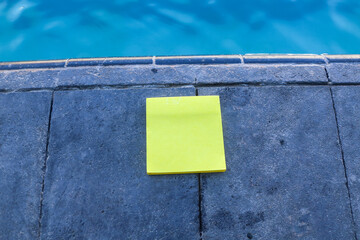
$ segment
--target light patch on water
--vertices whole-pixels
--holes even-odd
[[[194,22],[194,18],[191,16],[187,14],[179,12],[174,10],[162,8],[161,8],[157,10],[157,11],[171,18],[172,18],[178,22],[184,23],[185,24],[189,24]]]
[[[0,16],[2,16],[5,8],[7,6],[7,2],[5,1],[1,2],[0,3]]]
[[[24,40],[24,36],[22,35],[21,35],[17,36],[17,37],[13,39],[7,44],[0,45],[0,52],[7,51],[13,51],[17,49],[23,42]]]
[[[51,21],[53,22],[46,23],[44,27],[44,30],[50,30],[54,28],[64,26],[65,24],[61,21]]]
[[[283,23],[278,22],[273,24],[274,28],[282,35],[291,42],[295,44],[301,51],[306,52],[312,52],[314,48],[315,49],[320,49],[324,47],[320,41],[314,37],[298,30],[298,29],[293,26]]]
[[[331,19],[332,19],[336,26],[337,26],[344,31],[350,33],[358,38],[360,38],[360,27],[355,24],[351,21],[345,17],[333,11],[331,11],[330,14]]]
[[[18,48],[24,40],[24,36],[23,35],[19,35],[19,36],[12,40],[9,45],[8,47],[12,50],[14,50]]]
[[[7,20],[11,22],[13,22],[19,18],[23,12],[25,10],[36,5],[35,3],[26,0],[22,0],[17,3],[8,11],[7,16]]]

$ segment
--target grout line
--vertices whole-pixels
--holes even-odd
[[[196,86],[199,87],[227,87],[246,86],[260,86],[258,87],[265,86],[263,87],[268,86],[325,86],[329,84],[326,82],[295,82],[281,83],[277,83],[271,82],[273,83],[255,82],[236,82],[234,83],[197,83]]]
[[[64,68],[66,68],[70,59],[66,59],[65,63]]]
[[[49,112],[48,125],[47,134],[46,145],[44,163],[42,169],[42,184],[40,200],[40,206],[39,215],[38,226],[39,228],[38,237],[40,240],[41,234],[41,226],[42,228],[41,222],[43,213],[42,209],[43,205],[44,194],[45,178],[46,169],[47,165],[47,161],[49,154],[49,143],[50,137],[51,121],[53,108],[54,96],[54,92],[53,90],[51,97],[50,108]]]
[[[197,174],[198,180],[198,202],[199,220],[199,234],[200,240],[204,239],[203,238],[203,231],[202,214],[202,196],[201,179],[201,173],[199,173]],[[195,95],[198,96],[199,96],[199,93],[197,88],[195,86]]]
[[[241,64],[245,64],[243,55],[241,54],[239,55],[241,62]]]
[[[353,211],[351,196],[351,192],[350,190],[348,177],[346,163],[345,161],[343,148],[341,138],[340,131],[335,103],[332,89],[333,88],[329,87],[331,97],[335,120],[336,124],[338,140],[340,147],[342,163],[344,168],[345,183],[349,200],[350,211],[352,223],[353,227],[354,235],[355,240],[358,240],[356,230],[356,226]]]
[[[202,200],[203,196],[202,196],[201,179],[201,175],[202,174],[198,173],[198,203],[199,219],[199,234],[200,240],[204,239],[203,238],[203,230],[202,213]]]
[[[304,82],[292,83],[294,82],[286,83],[275,83],[253,82],[225,83],[198,83],[198,80],[195,78],[194,84],[190,83],[186,84],[134,84],[127,85],[111,84],[77,85],[59,86],[55,87],[33,88],[9,89],[0,89],[0,93],[30,92],[45,91],[65,91],[88,90],[98,90],[121,89],[127,89],[150,88],[172,88],[187,87],[191,86],[196,87],[277,87],[275,86],[288,87],[305,86],[309,87],[316,86],[360,86],[360,82],[358,83],[334,83],[330,81],[328,82]]]
[[[326,66],[325,64],[324,68],[326,76],[326,77],[328,80],[328,84],[332,85],[333,84],[329,76],[329,74]]]
[[[322,54],[319,56],[322,56],[326,65],[329,64],[329,61],[327,57],[326,58],[326,54]]]
[[[101,63],[100,66],[104,66],[104,62],[108,59],[107,57],[105,58],[104,59]]]
[[[156,56],[153,56],[152,59],[152,65],[156,65],[156,64],[155,60]]]
[[[122,89],[129,89],[150,88],[177,88],[194,86],[191,84],[155,84],[135,85],[137,84],[131,85],[118,85],[113,85],[75,85],[63,86],[44,88],[34,88],[12,89],[0,89],[0,94],[3,93],[27,92],[49,91],[70,91],[91,90],[101,90]]]

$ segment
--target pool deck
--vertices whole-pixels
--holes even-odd
[[[282,239],[359,239],[360,229],[360,55],[232,55],[221,56],[105,58],[26,62],[0,63],[0,239]],[[145,98],[150,97],[220,95],[227,169],[226,173],[147,176],[146,169]]]

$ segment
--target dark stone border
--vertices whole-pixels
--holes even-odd
[[[229,64],[242,63],[242,60],[241,55],[215,55],[211,56],[174,56],[156,57],[155,60],[155,64],[162,65],[167,65],[188,64]]]
[[[284,55],[270,55],[272,54],[264,55],[250,54],[248,55],[244,55],[244,63],[251,63],[262,64],[260,63],[270,64],[274,63],[275,64],[282,63],[307,64],[324,64],[326,63],[324,57],[320,55],[290,55],[292,54]]]
[[[328,63],[355,63],[360,62],[360,54],[353,54],[349,55],[325,55],[323,56],[327,59]]]
[[[89,66],[97,66],[102,65],[105,60],[105,58],[90,58],[86,59],[69,59],[66,65],[66,67],[72,67]]]
[[[100,58],[87,58],[79,59],[57,60],[33,61],[11,62],[0,62],[0,70],[10,70],[40,68],[55,68],[72,67],[95,66],[128,65],[144,65],[148,64],[161,65],[201,64],[315,64],[338,63],[355,63],[360,62],[360,54],[348,55],[329,55],[325,54],[321,55],[301,54],[247,54],[243,55],[225,55],[191,56],[176,56],[142,57],[122,57]]]
[[[0,70],[13,70],[31,68],[58,68],[65,67],[66,61],[68,60],[48,60],[46,61],[34,61],[14,62],[0,62]]]
[[[147,64],[152,64],[153,62],[153,57],[126,57],[128,58],[122,57],[116,57],[112,58],[106,58],[103,64],[104,66],[117,65],[130,65]]]

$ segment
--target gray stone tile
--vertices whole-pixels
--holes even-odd
[[[327,60],[328,62],[333,63],[341,63],[339,62],[346,63],[353,63],[360,62],[360,54],[347,54],[341,55],[335,54],[337,55],[331,55],[323,54],[323,55]]]
[[[33,92],[31,93],[4,93],[0,94],[0,239],[36,239],[38,235],[38,227],[40,200],[43,173],[42,171],[45,155],[48,124],[48,120],[51,98],[51,92]]]
[[[243,56],[244,62],[245,63],[285,63],[306,64],[313,63],[318,64],[325,63],[324,57],[320,55],[310,54],[246,54]]]
[[[349,184],[355,222],[357,226],[357,233],[360,234],[360,86],[345,86],[343,87],[332,87],[334,96],[335,107],[336,107],[340,135],[342,143],[344,158],[346,165]]]
[[[204,239],[246,239],[247,237],[255,239],[352,239],[353,235],[351,217],[340,150],[337,141],[337,131],[330,93],[328,87],[280,87],[203,88],[199,90],[199,95],[220,95],[223,120],[225,151],[228,170],[224,173],[214,174],[202,174],[202,218]]]
[[[191,87],[181,88],[133,89],[108,90],[62,91],[55,93],[51,128],[51,132],[44,193],[42,227],[42,239],[197,239],[199,235],[198,187],[197,174],[180,175],[150,176],[146,175],[146,156],[145,97],[195,95],[195,90]]]
[[[126,65],[128,66],[88,67],[65,68],[59,75],[60,81],[58,86],[76,86],[99,85],[125,85],[123,86],[132,85],[155,84],[194,84],[195,78],[191,72],[191,68],[184,66],[165,66],[143,65]]]
[[[57,86],[59,69],[53,70],[55,69],[25,69],[23,70],[0,71],[0,90],[16,90],[21,89],[42,88],[52,88]]]
[[[300,65],[282,64],[234,64],[232,65],[223,65],[201,66],[193,66],[192,71],[196,73],[197,83],[203,84],[226,83],[272,83],[276,84],[295,83],[325,83],[329,80],[327,80],[324,66],[318,65],[310,65],[304,64]]]
[[[331,63],[326,66],[330,81],[334,83],[360,83],[360,64],[352,63],[354,64],[344,63]]]

